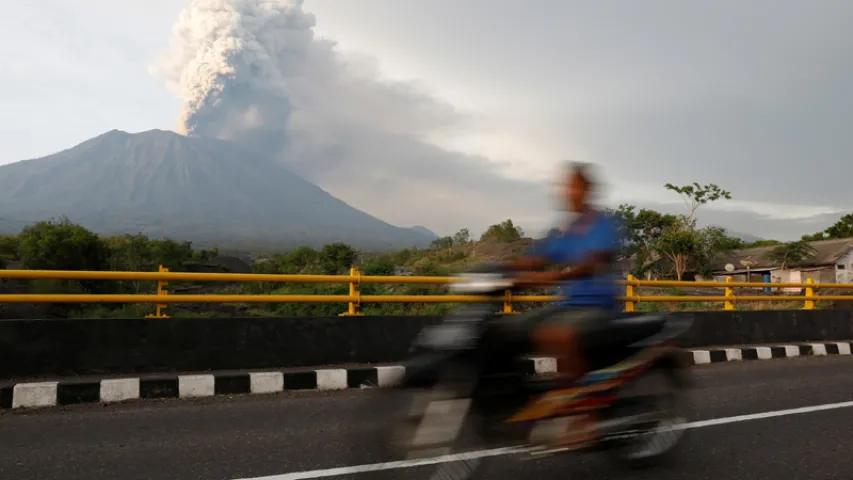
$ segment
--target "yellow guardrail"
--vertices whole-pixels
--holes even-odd
[[[161,266],[158,272],[32,270],[0,270],[0,278],[17,279],[129,280],[158,282],[156,294],[0,294],[0,303],[148,303],[157,305],[156,318],[169,318],[161,312],[168,304],[179,303],[348,303],[348,311],[341,315],[360,315],[358,308],[363,303],[460,303],[485,301],[487,297],[463,295],[360,295],[359,286],[366,284],[405,284],[442,285],[458,281],[456,277],[409,276],[364,276],[356,269],[352,269],[349,275],[305,275],[247,274],[171,272]],[[728,278],[726,282],[700,281],[651,281],[639,280],[630,275],[619,283],[625,287],[625,295],[618,299],[625,303],[625,311],[634,311],[639,302],[722,302],[725,310],[734,310],[734,302],[803,302],[803,309],[814,309],[816,301],[836,301],[853,300],[852,296],[830,295],[815,295],[817,289],[853,289],[853,284],[818,284],[809,279],[804,283],[763,283],[735,282]],[[349,284],[349,295],[273,295],[169,294],[166,288],[169,281],[309,283],[326,283]],[[661,295],[639,296],[634,290],[639,287],[723,288],[724,296],[667,296]],[[550,302],[558,301],[561,297],[544,295],[513,295],[508,290],[503,299],[503,313],[514,313],[512,303]],[[803,289],[805,295],[734,295],[734,288]]]

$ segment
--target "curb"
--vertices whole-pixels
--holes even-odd
[[[221,373],[182,375],[164,375],[97,380],[65,380],[48,382],[22,383],[0,387],[0,409],[18,409],[51,407],[65,405],[100,403],[108,404],[142,399],[189,398],[207,397],[220,395],[267,394],[286,391],[313,390],[321,391],[383,387],[392,386],[405,371],[405,366],[360,367],[347,369],[316,369],[301,371],[265,371],[238,373]],[[752,346],[689,350],[692,355],[688,360],[692,366],[735,361],[764,360],[805,356],[851,355],[851,341],[840,342],[808,343],[768,346]],[[524,360],[525,371],[532,375],[556,372],[556,359],[547,357],[537,357]]]

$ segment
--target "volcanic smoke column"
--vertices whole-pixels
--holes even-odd
[[[302,10],[302,0],[194,0],[181,13],[174,27],[170,46],[151,69],[152,73],[164,77],[183,101],[179,117],[178,130],[183,134],[233,138],[264,125],[275,125],[283,129],[292,108],[293,89],[303,89],[307,65],[322,66],[331,50],[331,44],[315,41],[312,29],[315,24],[314,16]]]

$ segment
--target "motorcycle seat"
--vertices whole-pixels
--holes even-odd
[[[666,325],[666,319],[663,315],[651,314],[642,315],[622,313],[613,318],[595,342],[595,348],[587,353],[589,363],[592,371],[610,367],[636,353],[641,349],[633,345],[636,343],[648,339],[663,331]]]
[[[660,333],[664,328],[666,324],[666,319],[663,315],[657,314],[643,314],[639,315],[626,312],[622,312],[609,322],[607,329],[609,337],[613,340],[614,346],[627,346],[633,343]]]

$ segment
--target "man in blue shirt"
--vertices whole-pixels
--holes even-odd
[[[568,387],[587,372],[584,348],[594,348],[606,334],[606,328],[609,321],[618,310],[618,296],[616,260],[620,244],[619,228],[613,218],[594,208],[590,201],[595,185],[589,167],[583,164],[572,164],[564,180],[562,195],[566,208],[577,216],[569,225],[539,242],[525,255],[513,265],[514,270],[526,271],[518,275],[517,281],[520,286],[557,285],[563,300],[554,307],[535,310],[518,319],[533,329],[531,339],[539,353],[557,358],[557,368],[564,386]],[[581,446],[593,437],[594,417],[585,416],[574,429],[576,435],[567,435],[562,442],[568,446]],[[557,268],[539,272],[532,271],[548,267]]]

